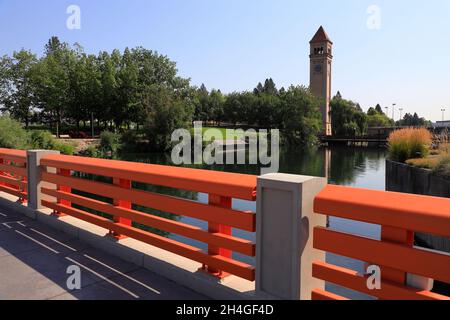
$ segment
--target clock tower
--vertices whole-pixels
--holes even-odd
[[[322,26],[321,26],[313,38],[310,42],[310,89],[315,96],[322,99],[321,105],[321,109],[323,121],[324,135],[328,136],[332,135],[331,119],[330,114],[331,89],[332,73],[332,46],[333,44]]]

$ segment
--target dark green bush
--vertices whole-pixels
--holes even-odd
[[[0,116],[0,148],[21,149],[26,149],[28,146],[27,132],[23,128],[20,123],[12,119],[8,116]]]
[[[106,131],[105,131],[101,133],[100,138],[100,144],[98,148],[98,152],[100,157],[105,158],[116,158],[120,149],[121,145],[120,138],[121,140],[120,135],[112,132]]]
[[[56,142],[51,133],[47,131],[39,130],[34,130],[29,132],[29,141],[30,147],[34,149],[53,150],[55,146]]]
[[[73,155],[75,150],[75,147],[72,145],[66,143],[56,142],[53,149],[51,150],[56,150],[61,152],[61,154],[68,155]]]
[[[56,150],[60,152],[65,155],[73,155],[75,147],[66,143],[60,142],[54,138],[50,132],[46,131],[38,130],[33,130],[35,131],[30,131],[28,137],[30,148],[34,149],[51,150]]]

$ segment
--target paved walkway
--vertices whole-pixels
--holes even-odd
[[[26,299],[41,300],[46,299],[67,300],[92,300],[96,299],[119,300],[137,299],[160,300],[189,300],[208,299],[203,296],[153,273],[149,271],[92,248],[68,235],[54,230],[47,226],[27,218],[19,213],[13,212],[0,205],[0,299]],[[78,266],[81,271],[81,289],[72,291],[67,288],[67,280],[71,275],[66,272],[70,266]]]

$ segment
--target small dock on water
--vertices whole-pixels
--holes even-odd
[[[372,146],[383,146],[383,147],[387,145],[388,141],[387,137],[377,136],[379,137],[371,137],[367,136],[361,137],[342,137],[324,136],[320,138],[320,139],[323,144],[327,145],[331,145],[338,144],[350,146],[359,146],[363,147]]]

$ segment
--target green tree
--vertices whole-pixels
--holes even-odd
[[[4,63],[4,73],[2,76],[5,90],[1,98],[5,109],[14,118],[25,123],[27,129],[29,126],[31,115],[35,100],[34,98],[33,77],[37,60],[36,56],[30,52],[25,50],[22,50],[18,52],[14,52],[12,59],[5,58]]]
[[[149,143],[150,149],[154,151],[167,151],[171,145],[171,135],[176,129],[187,128],[192,124],[193,110],[189,105],[187,101],[179,97],[172,91],[164,86],[152,85],[147,90],[144,102],[146,108],[147,120],[145,126],[146,133]]]
[[[278,96],[267,93],[262,93],[257,97],[257,101],[255,107],[255,111],[254,116],[257,122],[260,127],[269,129],[272,128],[280,128],[282,124],[281,112],[281,100]]]
[[[425,126],[430,125],[430,121],[426,120],[425,118],[421,117],[416,113],[412,114],[408,113],[406,113],[403,119],[397,122],[397,125],[400,126]]]
[[[195,99],[194,103],[195,107],[195,114],[194,119],[198,121],[202,121],[206,122],[209,120],[208,113],[208,109],[209,93],[205,85],[203,84],[199,87],[201,88],[196,89]]]
[[[388,127],[393,125],[394,124],[392,120],[384,114],[375,113],[377,114],[367,116],[367,123],[369,128],[372,127]]]
[[[91,112],[93,112],[95,118],[100,122],[102,122],[106,125],[103,127],[107,128],[109,123],[113,121],[115,116],[114,111],[116,110],[120,110],[118,95],[118,89],[120,85],[118,72],[119,74],[121,59],[121,53],[117,50],[113,50],[111,54],[105,51],[101,52],[98,57],[97,66],[100,79],[100,84],[99,88],[100,94],[100,102],[92,106]]]
[[[371,109],[370,107],[367,113],[368,116],[374,116],[378,114],[378,113],[375,109],[371,107]]]
[[[139,71],[137,63],[134,60],[130,50],[126,48],[121,58],[120,69],[117,75],[118,88],[116,92],[117,96],[117,100],[112,111],[114,115],[114,121],[118,130],[124,122],[129,122],[132,120],[136,121],[138,120],[134,115],[138,114],[138,104],[137,100],[138,96],[138,83]]]
[[[225,96],[220,92],[222,91],[213,89],[210,94],[209,96],[208,103],[208,112],[210,116],[210,119],[214,119],[219,125],[221,123],[220,122],[224,120],[224,112]]]
[[[322,129],[322,116],[320,110],[320,102],[306,87],[300,86],[291,86],[282,98],[283,103],[282,107],[283,123],[283,134],[289,145],[310,144],[316,143],[318,135]]]
[[[332,122],[332,127],[333,135],[338,136],[351,136],[351,137],[364,135],[367,130],[367,116],[361,109],[358,104],[340,97],[336,96],[332,100],[330,104],[330,111]]]
[[[70,70],[73,66],[75,59],[75,54],[66,43],[61,43],[57,37],[52,37],[49,41],[45,48],[45,55],[36,66],[36,73],[35,77],[36,94],[38,105],[42,110],[44,117],[48,118],[50,122],[56,124],[56,134],[59,138],[61,124],[71,102],[74,98],[70,91]]]
[[[375,108],[376,112],[380,114],[384,114],[384,113],[380,105],[381,104],[377,104]]]

